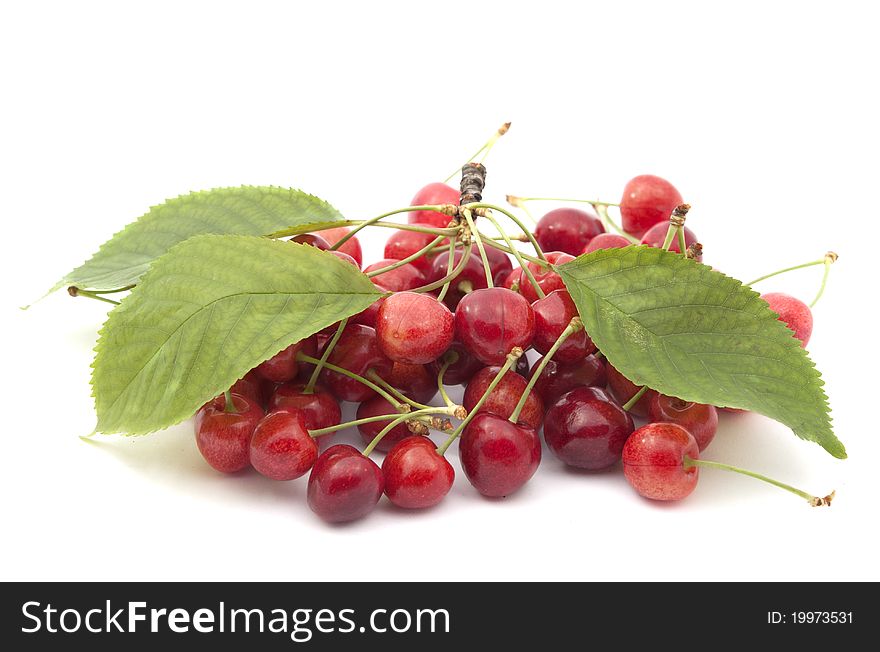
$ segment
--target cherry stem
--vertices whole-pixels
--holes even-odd
[[[522,207],[522,203],[537,201],[543,201],[569,203],[586,203],[594,206],[611,206],[620,207],[619,203],[606,202],[598,200],[592,200],[568,198],[544,197],[520,197],[512,195],[507,195],[506,200],[512,205],[518,207]]]
[[[398,412],[397,413],[367,417],[318,429],[309,430],[309,435],[314,438],[335,432],[347,428],[380,421],[390,420],[400,417],[402,413]],[[406,413],[415,420],[422,422],[428,427],[433,427],[432,420],[421,417],[415,416],[415,412]]]
[[[426,233],[434,235],[455,236],[459,231],[459,227],[449,228],[438,228],[422,226],[420,225],[378,221],[383,218],[396,213],[417,210],[432,210],[444,213],[450,205],[424,205],[409,207],[390,212],[368,220],[343,220],[305,224],[284,229],[269,234],[263,237],[274,239],[293,236],[346,226],[352,226],[356,227],[371,226]],[[355,235],[357,229],[348,233],[330,248],[334,249]]]
[[[677,233],[681,228],[671,223],[670,222],[662,247],[663,251],[668,251]]]
[[[69,286],[67,290],[69,295],[72,297],[84,297],[97,300],[114,305],[119,305],[120,302],[101,296],[101,293],[96,291],[90,291],[81,289],[75,286]],[[121,291],[123,290],[113,290],[109,292]]]
[[[501,234],[510,250],[517,260],[539,298],[545,298],[545,293],[538,283],[525,261],[522,255],[514,246],[495,218],[488,211],[485,216],[490,222]]]
[[[829,252],[825,257],[824,262],[824,270],[820,288],[817,294],[813,300],[809,305],[810,308],[813,308],[823,295],[825,289],[831,266],[837,259],[838,255],[833,252]]]
[[[398,409],[405,404],[400,403],[397,399],[380,387],[371,381],[355,373],[343,368],[324,361],[322,366],[329,370],[339,373],[355,380],[363,384],[385,398],[387,401]],[[296,357],[297,360],[314,364],[319,364],[323,361],[299,352]]]
[[[809,267],[824,264],[826,264],[827,256],[820,259],[797,265],[778,270],[768,274],[759,277],[745,284],[746,285],[751,286],[759,282],[787,272]]]
[[[224,393],[225,401],[224,412],[231,414],[237,414],[238,412],[234,404],[230,389],[226,389]]]
[[[634,405],[645,395],[649,388],[646,386],[642,386],[627,402],[623,404],[622,408],[627,411],[631,410]]]
[[[477,209],[487,209],[497,211],[505,215],[516,224],[528,238],[534,249],[538,258],[543,261],[548,262],[540,246],[532,233],[522,222],[517,216],[503,208],[492,204],[484,203],[472,203],[466,207],[472,210]]]
[[[515,249],[494,241],[495,240],[484,238],[484,243],[491,247],[511,254],[515,256],[518,254],[524,259],[536,264],[546,269],[551,269],[551,264],[545,260],[544,260],[519,252]]]
[[[683,226],[677,229],[677,239],[679,248],[679,252],[683,255],[686,255],[687,249],[685,235]]]
[[[488,288],[494,287],[491,270],[482,240],[481,236],[474,223],[470,208],[463,208],[461,212],[465,219],[470,231],[470,233],[477,245],[479,251],[485,274]]]
[[[438,390],[443,400],[447,407],[454,407],[455,405],[448,395],[443,382],[445,374],[448,368],[458,360],[458,353],[454,351],[451,351],[444,356],[444,361],[439,370],[437,378]]]
[[[411,290],[409,291],[421,293],[428,292],[441,287],[458,277],[458,276],[468,263],[472,245],[469,243],[465,248],[462,256],[455,268],[444,277],[426,285]]]
[[[393,263],[386,266],[367,273],[366,274],[367,278],[372,278],[403,266],[419,258],[427,253],[435,246],[447,238],[445,236],[439,236],[429,244],[403,259],[398,260]]]
[[[304,395],[313,393],[315,385],[322,370],[325,366],[329,357],[341,336],[348,322],[348,318],[340,321],[336,331],[324,348],[319,362],[315,366],[303,391]]]
[[[438,295],[438,301],[442,302],[447,294],[451,284],[451,277],[455,262],[455,243],[450,243],[449,246],[447,272],[446,276],[450,278],[447,282],[443,284]]]
[[[533,370],[532,374],[515,407],[508,420],[514,424],[518,423],[520,414],[526,403],[534,386],[537,382],[545,367],[553,357],[564,342],[573,334],[583,329],[583,323],[579,317],[572,318],[567,326],[544,356],[536,369]]]
[[[489,140],[485,143],[469,158],[446,178],[442,183],[447,183],[454,177],[460,174],[462,167],[473,160],[482,153],[486,152],[480,162],[484,161],[495,144],[509,129],[512,123],[508,122],[505,122],[492,136]]]
[[[437,453],[441,455],[445,454],[449,447],[461,434],[465,428],[474,418],[491,393],[500,382],[503,377],[516,362],[523,353],[522,349],[518,347],[514,347],[506,357],[506,361],[499,371],[490,383],[484,393],[465,418],[441,446],[437,448]]]
[[[781,482],[758,473],[730,465],[713,461],[698,459],[694,459],[686,455],[683,462],[684,468],[698,467],[713,468],[733,472],[757,479],[783,489],[800,497],[808,501],[810,505],[815,507],[822,506],[829,506],[835,495],[834,491],[824,497],[818,497]]]
[[[607,209],[608,205],[599,203],[594,205],[595,210],[605,224],[607,226],[611,228],[619,234],[634,244],[639,244],[640,241],[622,229],[610,216]]]
[[[386,434],[399,424],[416,417],[424,415],[440,413],[448,413],[448,409],[432,407],[427,409],[419,410],[415,412],[405,413],[394,419],[381,430],[377,434],[364,450],[362,454],[367,458]]]
[[[378,375],[373,368],[367,371],[366,377],[371,380],[397,398],[398,400],[418,409],[428,409],[434,407],[432,406],[417,402],[411,399],[397,389],[392,386]]]

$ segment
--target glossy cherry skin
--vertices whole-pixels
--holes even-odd
[[[650,401],[649,414],[651,421],[672,423],[682,426],[692,435],[697,443],[699,451],[703,452],[716,435],[718,424],[718,415],[717,410],[714,406],[684,401],[680,399],[660,394],[655,394]]]
[[[805,348],[810,339],[813,327],[813,318],[809,306],[792,296],[782,293],[767,293],[760,296],[769,304],[770,309],[779,315],[779,320],[786,324],[794,333],[794,337],[800,340],[802,348]]]
[[[524,423],[513,424],[503,417],[489,413],[480,413],[466,427],[460,439],[459,452],[462,467],[470,483],[483,495],[489,497],[502,497],[510,495],[520,488],[534,475],[541,461],[541,442],[536,430]]]
[[[384,258],[402,260],[426,247],[435,240],[436,236],[432,234],[412,231],[399,230],[393,232],[386,242],[384,250]],[[431,272],[432,262],[437,254],[424,254],[409,263],[415,267],[427,278]],[[448,245],[450,240],[444,239],[437,246]],[[421,224],[417,226],[432,227],[428,224]]]
[[[409,509],[422,509],[431,507],[439,503],[451,489],[455,475],[453,468],[444,456],[437,453],[436,446],[429,438],[420,436],[410,436],[397,443],[386,456],[381,467],[385,481],[385,494],[394,505]]]
[[[303,413],[295,410],[284,410],[269,413],[257,424],[250,442],[250,463],[259,473],[273,480],[291,480],[302,476],[312,467],[318,455],[318,445],[308,432]]]
[[[683,203],[682,196],[674,186],[664,179],[653,175],[640,175],[630,180],[625,186],[620,204],[622,226],[625,231],[637,237],[641,238],[647,230],[658,223],[668,221],[673,209]]]
[[[621,235],[609,233],[602,233],[593,238],[585,247],[582,253],[590,253],[597,250],[603,249],[622,248],[634,244],[629,240]]]
[[[627,440],[622,451],[623,468],[625,476],[633,488],[642,496],[650,499],[664,501],[680,500],[688,496],[696,486],[699,475],[699,467],[684,468],[684,456],[694,459],[699,459],[699,451],[697,443],[689,432],[680,426],[668,423],[651,423],[634,431]]]
[[[379,347],[386,356],[393,361],[409,364],[425,364],[436,359],[446,351],[452,342],[454,327],[453,315],[447,306],[430,295],[408,292],[400,292],[387,297],[378,311],[376,329]]]
[[[399,267],[383,272],[371,277],[372,283],[391,292],[400,292],[416,288],[425,284],[425,276],[411,264],[407,263]],[[400,261],[392,259],[383,259],[364,267],[364,273],[379,271]]]
[[[328,359],[330,363],[364,377],[371,368],[380,376],[384,378],[391,371],[392,363],[379,349],[375,329],[358,324],[349,324],[343,332]],[[324,369],[322,373],[323,382],[334,395],[341,400],[356,402],[362,402],[374,396],[374,391],[362,383],[332,370]]]
[[[569,324],[572,319],[578,315],[577,309],[567,290],[555,290],[542,299],[538,299],[531,304],[535,317],[535,332],[532,345],[539,353],[546,354]],[[596,347],[583,328],[581,330],[570,335],[557,350],[553,359],[561,363],[574,363],[595,352]]]
[[[650,228],[642,237],[641,244],[657,248],[662,248],[669,228],[668,222],[658,224]],[[688,247],[698,241],[697,237],[694,232],[685,226],[684,229],[685,239],[685,243]],[[681,253],[678,241],[678,236],[673,238],[669,251],[677,253]],[[695,259],[702,262],[702,254]]]
[[[455,313],[455,339],[460,342],[479,360],[485,364],[503,364],[508,353],[516,346],[526,350],[532,343],[535,327],[535,318],[531,307],[524,297],[508,289],[495,287],[474,291],[462,299]]]
[[[316,339],[313,336],[292,344],[256,367],[256,372],[264,379],[272,382],[279,383],[290,381],[296,377],[298,370],[296,358],[297,353],[307,348],[313,351],[316,347]]]
[[[603,224],[595,213],[573,208],[559,208],[546,213],[537,223],[534,234],[542,250],[547,251],[560,251],[576,256],[580,254],[591,240],[598,235],[605,232]]]
[[[544,421],[544,438],[552,452],[566,464],[574,467],[595,470],[603,469],[613,465],[620,459],[623,446],[634,429],[633,418],[600,389],[591,387],[581,387],[568,392],[548,409]]]
[[[356,420],[390,414],[398,414],[397,409],[382,396],[374,395],[374,397],[360,404],[356,413]],[[398,442],[412,434],[406,424],[402,422],[385,434],[375,448],[381,452],[387,452]],[[381,430],[387,426],[391,419],[357,425],[358,430],[365,444],[369,444]]]
[[[239,395],[231,395],[237,413],[225,413],[225,399],[221,396],[201,408],[195,418],[195,433],[197,446],[203,457],[214,469],[226,473],[233,473],[249,466],[249,442],[257,424],[263,417],[263,411],[258,405]]]
[[[326,239],[319,235],[309,233],[297,235],[291,238],[291,241],[299,243],[313,246],[321,250],[329,250],[331,245]]]
[[[313,392],[308,394],[304,393],[305,383],[285,383],[277,387],[269,402],[269,407],[271,411],[286,409],[296,410],[302,412],[305,424],[308,429],[313,430],[330,427],[341,423],[341,409],[339,403],[329,391],[320,385],[315,385]],[[322,440],[331,435],[324,435]]]
[[[578,387],[588,386],[605,387],[607,383],[607,375],[604,361],[591,355],[575,363],[569,364],[560,364],[555,359],[551,359],[544,368],[533,389],[541,398],[545,405],[550,405],[554,403],[564,394]],[[543,359],[539,359],[533,366],[530,377],[540,365]]]
[[[384,489],[384,480],[382,472],[378,465],[351,446],[339,444],[330,447],[317,458],[309,477],[307,489],[307,502],[312,511],[327,522],[338,523],[359,519],[373,510],[381,497]]]
[[[467,383],[484,365],[467,350],[460,342],[453,340],[445,355],[429,365],[430,373],[436,378],[444,361],[448,357],[455,356],[455,360],[449,365],[444,374],[443,381],[444,385],[448,386]]]
[[[606,369],[609,389],[613,397],[622,405],[626,404],[641,388],[635,385],[610,364],[606,364]],[[629,411],[633,414],[640,417],[648,417],[650,406],[650,402],[657,392],[649,389],[632,407]]]
[[[452,280],[448,291],[443,302],[452,309],[456,308],[461,299],[469,292],[479,289],[488,288],[485,272],[480,258],[472,253],[467,259],[466,263],[462,269]],[[446,277],[448,270],[448,255],[439,255],[433,260],[431,272],[427,279],[429,283],[434,282]],[[455,250],[453,267],[456,267],[464,254],[464,250]]]
[[[341,245],[338,251],[347,254],[355,261],[359,269],[363,263],[362,248],[356,236],[354,236]],[[342,238],[349,233],[350,229],[346,227],[337,227],[320,231],[320,235],[332,246]]]
[[[559,274],[530,261],[527,265],[534,277],[536,281],[546,295],[556,290],[566,288]],[[531,304],[539,298],[527,276],[524,273],[519,281],[519,291],[526,299]],[[561,265],[574,259],[574,256],[563,252],[550,252],[545,254],[548,262],[557,265]]]
[[[507,418],[511,415],[515,407],[527,385],[527,381],[520,375],[512,371],[508,371],[486,400],[479,411],[488,412]],[[468,384],[464,393],[462,404],[470,413],[481,398],[500,369],[494,366],[485,368],[475,374]],[[544,403],[536,392],[532,391],[527,398],[518,420],[536,429],[540,428],[544,413]]]
[[[410,206],[449,204],[460,205],[460,191],[444,183],[435,182],[425,186],[416,193],[411,202]],[[427,224],[439,228],[446,228],[452,218],[442,213],[434,211],[413,211],[408,213],[408,223],[413,224]]]
[[[416,402],[427,403],[437,394],[438,388],[436,376],[431,374],[427,365],[413,365],[395,362],[390,373],[386,379],[391,385]]]

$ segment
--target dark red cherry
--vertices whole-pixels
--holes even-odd
[[[359,269],[363,263],[362,248],[356,236],[354,236],[341,245],[338,251],[347,254],[354,259]],[[321,230],[321,236],[332,246],[350,232],[350,229],[346,227],[334,227],[336,228]]]
[[[515,291],[519,292],[519,288],[523,281],[528,282],[528,281],[524,275],[522,268],[518,267],[513,269],[505,275],[501,281],[495,284],[509,289],[513,289],[515,284],[517,289]]]
[[[436,375],[432,375],[427,365],[413,364],[413,365],[395,362],[390,373],[386,379],[392,386],[400,391],[409,398],[420,403],[427,403],[437,394],[438,390]]]
[[[622,248],[634,244],[629,240],[621,235],[609,233],[604,233],[596,236],[584,248],[583,253],[590,253],[597,250],[603,249]]]
[[[259,406],[242,396],[232,394],[232,400],[237,412],[225,412],[225,397],[221,396],[214,399],[199,410],[195,418],[195,433],[197,446],[203,457],[214,469],[226,473],[233,473],[249,466],[249,442],[256,426],[263,416],[263,411]]]
[[[473,253],[468,256],[466,264],[450,283],[449,289],[444,299],[444,303],[452,309],[456,308],[461,299],[467,294],[478,289],[488,288],[485,272],[479,257]],[[447,276],[448,270],[448,255],[439,255],[433,260],[431,272],[427,279],[430,284]],[[463,250],[458,249],[454,254],[454,267],[456,267],[464,254]]]
[[[359,324],[375,328],[377,322],[378,312],[385,300],[383,296],[361,312],[351,317],[348,322],[352,323]],[[375,284],[380,290],[385,291],[385,289]]]
[[[250,462],[259,473],[273,480],[292,480],[305,474],[313,465],[318,455],[318,445],[308,432],[303,413],[294,409],[269,413],[257,424],[250,442]]]
[[[292,236],[291,241],[316,247],[321,250],[329,250],[331,245],[327,241],[326,239],[319,235],[308,233]]]
[[[425,277],[412,265],[408,263],[398,267],[378,274],[370,278],[374,284],[391,292],[400,292],[416,288],[425,284]],[[364,273],[379,271],[400,261],[389,259],[383,259],[364,268]]]
[[[604,469],[616,463],[620,458],[624,444],[634,429],[633,418],[600,389],[591,387],[580,387],[572,390],[564,395],[547,410],[544,423],[544,438],[552,452],[567,465],[592,470]]]
[[[495,287],[475,291],[463,298],[455,312],[455,339],[460,342],[478,359],[485,364],[503,364],[508,353],[516,346],[525,350],[531,345],[534,334],[535,322],[532,309],[524,297],[508,289]]]
[[[316,338],[312,336],[292,344],[259,365],[256,370],[259,375],[266,380],[277,383],[286,382],[294,379],[298,371],[296,356],[300,351],[307,348],[313,350],[316,346]]]
[[[672,423],[682,426],[694,437],[700,451],[704,450],[713,439],[717,431],[718,421],[717,410],[714,406],[684,401],[680,399],[660,394],[655,394],[650,401],[649,412],[650,419],[655,422],[665,422]]]
[[[411,436],[397,443],[386,456],[382,465],[382,470],[385,481],[385,494],[394,505],[409,509],[421,509],[431,507],[439,503],[451,489],[455,474],[453,468],[445,458],[437,452],[435,444],[427,437]]]
[[[533,389],[542,399],[545,405],[550,405],[554,403],[564,394],[578,387],[586,386],[605,387],[607,383],[607,375],[604,361],[591,355],[575,363],[569,364],[561,364],[554,359],[549,360]],[[540,365],[543,359],[539,359],[532,368],[532,374]]]
[[[470,353],[460,342],[454,340],[445,355],[429,365],[430,373],[436,377],[444,361],[449,357],[454,359],[445,372],[443,379],[444,385],[448,386],[467,383],[479,370],[483,368],[483,364]]]
[[[230,393],[237,394],[243,396],[259,406],[263,406],[266,402],[266,398],[274,388],[274,383],[265,380],[253,369],[240,379],[234,383],[230,389]]]
[[[511,372],[507,372],[479,410],[483,412],[490,412],[506,418],[510,416],[528,383],[521,375]],[[463,396],[463,405],[470,413],[481,398],[501,367],[485,367],[475,374],[468,384]],[[540,428],[544,413],[544,405],[537,392],[531,391],[519,416],[519,420],[531,426],[536,429]]]
[[[639,238],[649,229],[660,222],[667,222],[674,208],[683,203],[682,196],[674,186],[667,181],[659,177],[651,175],[641,175],[632,179],[626,184],[620,204],[620,208],[623,230]]]
[[[525,423],[514,424],[500,416],[488,413],[480,413],[465,428],[459,443],[459,454],[463,470],[471,484],[483,495],[489,497],[501,497],[510,495],[524,485],[535,474],[541,459],[541,442],[536,430]]]
[[[330,392],[319,384],[315,386],[312,393],[304,393],[305,383],[285,383],[277,387],[269,402],[269,408],[273,411],[285,409],[293,409],[302,412],[306,426],[310,430],[320,429],[330,427],[341,423],[341,409],[338,402]],[[321,439],[325,439],[330,435],[324,435]]]
[[[642,238],[641,243],[656,248],[662,248],[668,231],[669,226],[668,222],[658,224],[652,227],[646,232]],[[685,242],[688,247],[692,244],[698,242],[696,235],[688,227],[684,227],[685,238]],[[672,241],[669,251],[677,253],[680,253],[678,239],[676,236]],[[702,254],[695,259],[702,262]]]
[[[377,317],[376,332],[380,349],[391,360],[408,364],[424,364],[435,360],[447,350],[453,340],[453,315],[447,307],[433,296],[409,292],[400,292],[387,297],[380,308]]]
[[[577,309],[567,290],[555,290],[542,299],[537,300],[531,304],[535,317],[535,333],[532,345],[539,353],[546,354],[569,324],[572,319],[578,315]],[[561,363],[574,363],[595,352],[596,348],[584,329],[570,335],[557,350],[553,358]]]
[[[580,255],[589,242],[598,235],[605,232],[603,224],[595,213],[573,208],[559,208],[546,213],[537,223],[534,234],[542,250],[564,252],[575,256]]]
[[[811,309],[806,304],[792,296],[782,293],[767,293],[760,296],[768,303],[770,309],[778,314],[779,321],[785,323],[788,328],[794,332],[794,336],[801,342],[801,346],[805,348],[810,339],[813,327],[813,320]]]
[[[460,191],[444,183],[430,183],[419,190],[415,195],[409,205],[413,206],[449,204],[460,205]],[[452,218],[442,213],[434,211],[413,211],[408,213],[408,223],[413,224],[427,224],[439,228],[446,228]]]
[[[606,368],[609,388],[613,397],[622,405],[628,402],[641,388],[630,381],[625,377],[615,368],[610,364],[606,364]],[[629,411],[637,416],[644,417],[648,416],[650,408],[650,402],[657,392],[649,389],[632,407]]]
[[[523,355],[517,359],[517,360],[513,371],[525,379],[528,380],[530,376],[530,367],[529,362],[526,355]]]
[[[624,473],[631,486],[641,495],[649,499],[667,501],[683,499],[689,495],[696,486],[699,475],[698,467],[684,467],[685,456],[695,459],[699,458],[698,446],[692,435],[680,426],[669,423],[651,423],[636,430],[627,440],[622,453]]]
[[[374,397],[360,404],[356,413],[357,420],[390,414],[398,414],[397,409],[382,396],[374,395]],[[400,423],[384,435],[375,448],[381,452],[387,452],[398,442],[412,434],[405,423]],[[369,444],[381,430],[389,424],[391,419],[357,425],[358,429],[365,444]]]
[[[532,273],[536,281],[546,295],[555,290],[566,288],[559,274],[543,267],[535,263],[531,262],[526,265]],[[538,296],[526,275],[524,273],[519,281],[520,287],[519,292],[531,303],[538,299]],[[545,254],[548,262],[557,265],[561,265],[574,259],[575,257],[563,252],[550,252]]]
[[[383,379],[391,371],[392,363],[379,349],[375,330],[369,327],[357,324],[348,324],[327,360],[332,364],[364,377],[371,368]],[[375,395],[372,389],[358,381],[335,371],[324,369],[322,373],[323,382],[336,397],[342,400],[360,402],[367,400]]]
[[[338,444],[330,447],[317,458],[309,477],[307,489],[307,501],[313,512],[326,521],[335,523],[351,521],[365,516],[374,509],[382,495],[384,488],[384,480],[381,469],[371,460],[351,446]]]
[[[412,231],[399,230],[393,232],[386,242],[384,250],[384,258],[402,260],[412,255],[431,244],[436,238],[434,234]],[[430,276],[433,260],[437,254],[424,254],[411,262],[426,278]],[[449,241],[447,239],[440,242],[437,246],[448,245]],[[428,224],[422,224],[418,226],[432,227]]]

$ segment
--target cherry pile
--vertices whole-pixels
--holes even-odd
[[[384,247],[384,258],[362,268],[384,296],[364,311],[292,345],[249,372],[226,392],[202,407],[195,417],[196,443],[205,460],[216,470],[231,474],[251,467],[271,480],[291,480],[309,473],[306,500],[313,511],[328,522],[350,521],[370,513],[384,494],[398,508],[421,509],[437,505],[452,488],[456,473],[444,454],[457,441],[463,474],[482,496],[501,497],[513,494],[536,474],[545,448],[565,465],[594,471],[619,466],[636,492],[654,500],[680,500],[694,491],[701,466],[728,467],[699,459],[717,434],[717,407],[688,402],[634,385],[607,362],[582,325],[574,303],[558,274],[541,261],[560,264],[584,253],[642,243],[701,259],[701,248],[694,233],[682,227],[683,239],[671,239],[670,218],[684,203],[674,185],[656,176],[642,175],[627,182],[620,204],[599,204],[620,207],[622,233],[606,233],[606,222],[594,211],[566,207],[550,211],[538,220],[532,234],[542,258],[513,259],[502,244],[471,241],[469,231],[453,235],[449,228],[462,224],[459,191],[443,183],[428,184],[415,195],[412,206],[446,207],[442,210],[411,210],[407,230],[392,231]],[[294,236],[295,242],[323,249],[361,269],[363,262],[359,240],[344,227]],[[775,293],[763,296],[805,346],[813,329],[810,307],[791,296]],[[331,442],[337,430],[357,427],[367,449]],[[341,401],[357,402],[356,421],[341,424]],[[451,402],[445,387],[464,386],[462,405]],[[370,456],[374,449],[386,453],[380,467]],[[816,499],[790,488],[818,505],[831,499]],[[530,366],[525,353],[531,349],[536,362]]]

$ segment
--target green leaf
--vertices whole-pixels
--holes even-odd
[[[828,402],[818,370],[789,330],[753,289],[702,264],[656,248],[637,246],[592,252],[557,268],[579,311],[588,333],[612,364],[632,382],[684,400],[755,411],[784,423],[803,439],[816,442],[837,458],[846,458],[845,448],[831,430]]]
[[[155,259],[164,254],[173,246],[195,235],[214,234],[265,235],[280,229],[309,222],[330,222],[343,219],[337,210],[323,200],[298,190],[275,187],[243,186],[190,193],[167,201],[155,207],[108,240],[91,259],[64,277],[54,289],[67,285],[94,290],[110,290],[137,283]]]
[[[192,416],[203,403],[225,390],[248,371],[287,346],[369,306],[381,295],[368,278],[353,266],[328,253],[306,245],[249,236],[200,235],[183,242],[158,259],[129,296],[111,312],[99,335],[91,382],[98,416],[97,432],[143,434],[172,425]]]

